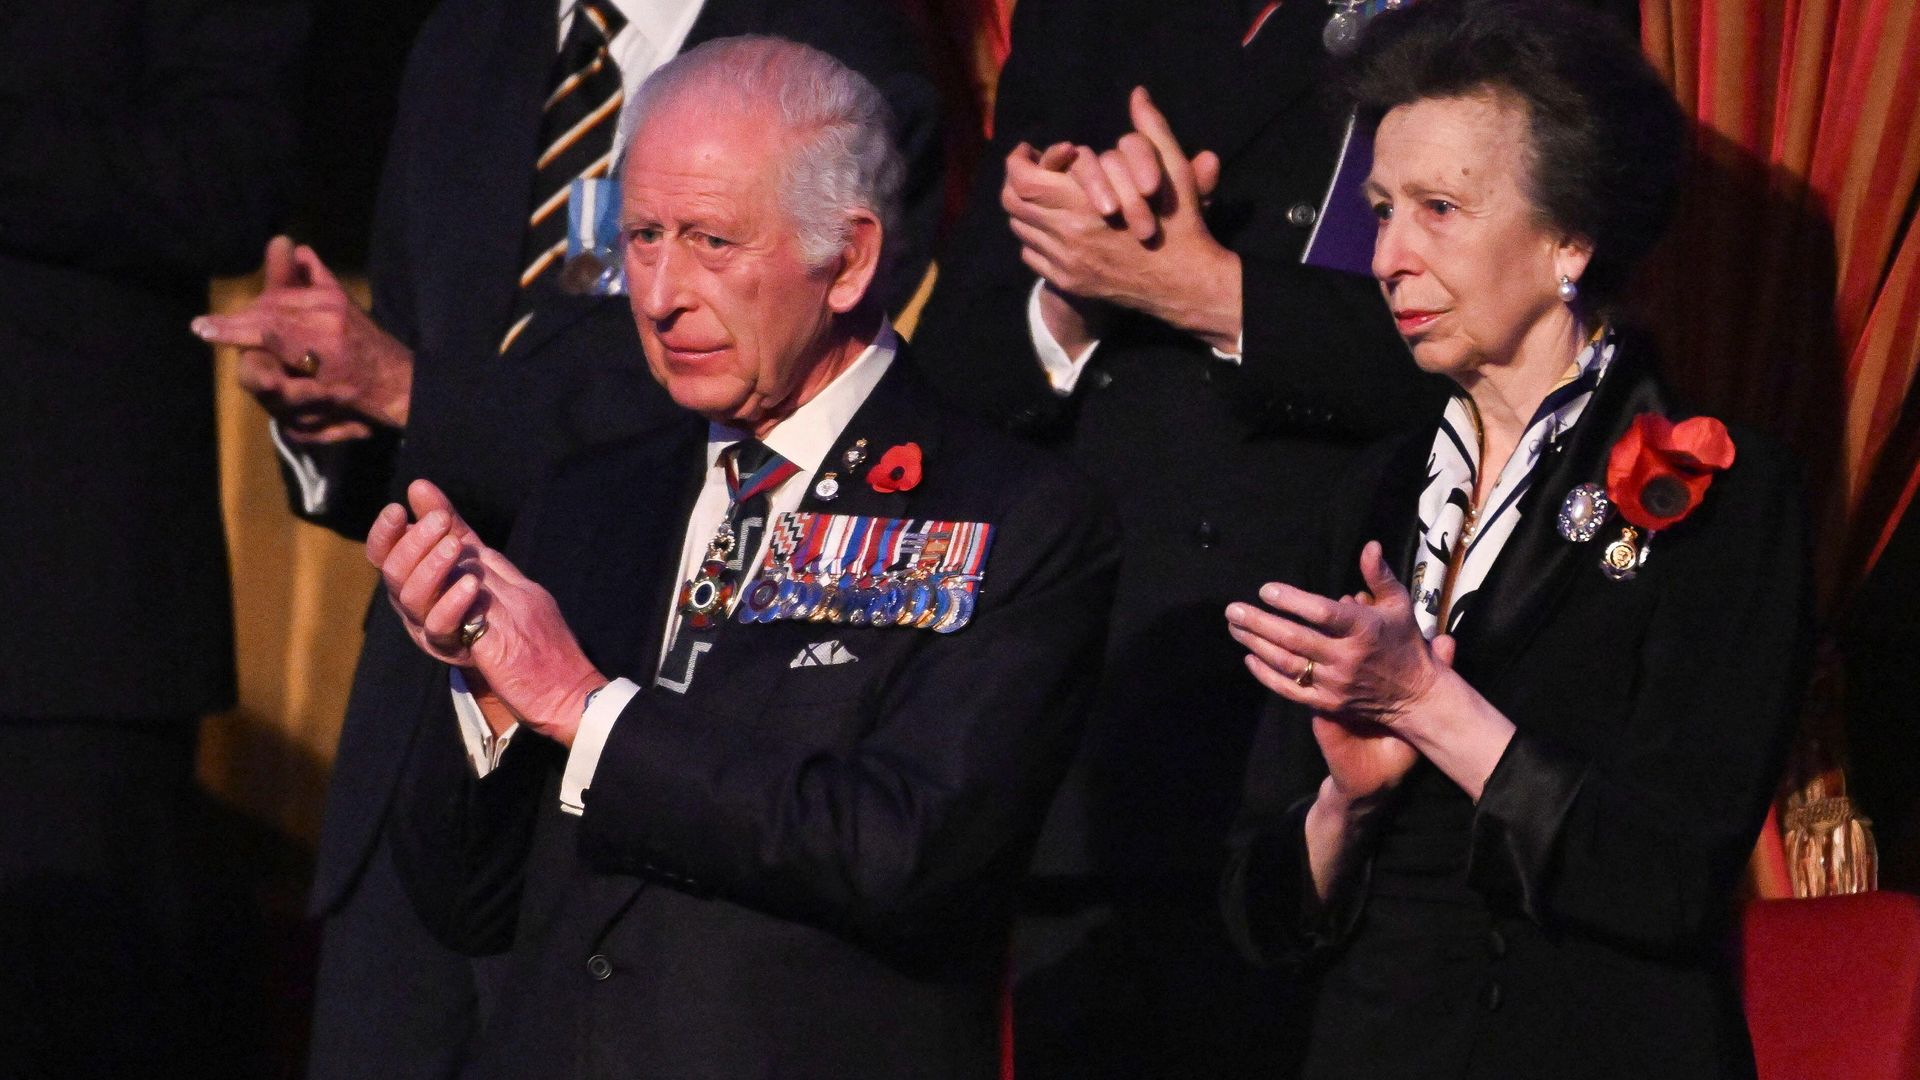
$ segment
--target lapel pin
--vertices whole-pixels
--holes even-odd
[[[859,438],[842,455],[843,464],[849,473],[856,471],[865,461],[867,457],[865,449],[867,445],[867,439]]]
[[[1609,517],[1612,506],[1603,488],[1599,484],[1585,483],[1572,488],[1564,499],[1557,518],[1557,527],[1561,537],[1574,542],[1589,542],[1597,536]]]
[[[829,471],[820,478],[813,489],[816,497],[824,501],[831,501],[837,498],[840,491],[840,485],[835,472]]]
[[[1601,570],[1609,579],[1617,582],[1630,580],[1635,577],[1638,569],[1646,562],[1648,545],[1642,542],[1640,531],[1630,525],[1623,527],[1621,535],[1604,549],[1600,565]]]

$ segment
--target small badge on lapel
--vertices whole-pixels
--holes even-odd
[[[1600,565],[1602,572],[1612,581],[1626,581],[1634,578],[1639,568],[1645,564],[1648,554],[1648,544],[1642,540],[1639,530],[1630,525],[1623,527],[1621,535],[1604,549]],[[1650,541],[1650,535],[1645,539]]]
[[[770,529],[766,556],[757,574],[746,586],[735,616],[742,622],[810,621],[859,626],[917,628],[950,634],[964,627],[973,616],[994,529],[989,523],[902,519],[812,513],[781,514]]]

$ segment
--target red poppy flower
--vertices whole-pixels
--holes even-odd
[[[1627,521],[1651,532],[1672,527],[1699,506],[1716,472],[1729,468],[1735,458],[1735,447],[1723,423],[1710,417],[1694,417],[1675,424],[1656,413],[1639,414],[1611,450],[1607,468],[1607,494]]]
[[[875,491],[883,493],[903,492],[915,488],[922,478],[922,452],[917,443],[910,442],[892,447],[883,453],[868,474],[868,480]]]

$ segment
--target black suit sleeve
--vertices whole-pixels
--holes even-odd
[[[434,144],[417,129],[425,121],[407,105],[424,99],[415,82],[428,77],[422,64],[409,61],[399,96],[400,106],[382,170],[371,233],[368,266],[373,322],[412,351],[418,348],[415,286],[407,236],[408,179],[414,169],[413,147]],[[279,464],[293,514],[357,542],[364,540],[379,510],[390,500],[402,432],[378,427],[369,438],[300,449],[327,481],[327,496],[319,510],[309,511],[304,504],[299,483],[284,461]]]
[[[1690,942],[1715,925],[1750,852],[1775,785],[1807,672],[1811,635],[1807,542],[1799,486],[1783,455],[1754,437],[1738,437],[1741,460],[1717,479],[1693,517],[1652,540],[1648,572],[1665,574],[1655,613],[1638,650],[1639,682],[1631,715],[1606,753],[1591,756],[1522,729],[1487,781],[1474,823],[1469,882],[1489,896],[1510,899],[1537,922],[1568,925],[1644,948],[1671,948]]]
[[[1266,257],[1254,252],[1242,252],[1243,354],[1241,364],[1219,364],[1214,379],[1242,421],[1255,432],[1309,434],[1346,438],[1376,438],[1402,429],[1430,412],[1447,391],[1438,381],[1420,374],[1395,330],[1377,284],[1372,279]]]
[[[424,681],[418,685],[417,724],[387,825],[398,875],[424,925],[449,948],[474,956],[503,952],[513,944],[539,811],[558,799],[558,780],[568,757],[565,748],[523,726],[516,731],[493,771],[477,779],[452,706],[449,668],[422,657]],[[506,555],[516,566],[537,570],[542,564],[537,544],[541,499],[529,503]],[[394,701],[395,717],[408,713],[409,705]]]
[[[1056,429],[1069,415],[1070,401],[1054,393],[1034,352],[1026,312],[1028,299],[1037,277],[1020,262],[1018,245],[1000,203],[1005,157],[1018,142],[1066,138],[1060,119],[1048,115],[1047,103],[1068,89],[1050,84],[1060,74],[1051,51],[1064,29],[1053,15],[1060,6],[1050,0],[1032,0],[1016,5],[1012,22],[1012,48],[997,81],[992,140],[977,165],[963,213],[940,255],[940,276],[914,334],[914,354],[923,371],[947,397],[990,422],[1032,435]]]
[[[142,4],[134,41],[117,41],[114,47],[145,59],[141,66],[113,74],[125,87],[94,95],[76,74],[74,85],[0,86],[0,242],[0,252],[107,273],[161,269],[192,274],[238,273],[259,265],[262,246],[283,212],[294,142],[289,86],[308,18],[303,0],[170,0]],[[9,20],[41,16],[13,12],[0,17],[0,35]]]
[[[830,744],[704,723],[654,705],[652,691],[637,696],[612,729],[585,800],[580,850],[600,871],[639,874],[886,947],[904,947],[979,924],[981,914],[1005,909],[1046,805],[1073,751],[1087,694],[1095,679],[1117,556],[1110,516],[1065,484],[1035,484],[998,526],[986,587],[975,621],[948,639],[928,633],[901,666],[871,688],[862,703],[863,736]]]

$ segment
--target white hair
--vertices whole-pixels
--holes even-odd
[[[899,196],[905,170],[895,143],[891,108],[870,81],[827,54],[802,44],[770,36],[748,35],[711,40],[676,57],[648,76],[626,107],[620,122],[623,135],[635,134],[656,111],[691,100],[705,107],[730,107],[744,113],[770,108],[792,138],[792,147],[782,165],[779,186],[782,201],[797,230],[802,257],[811,269],[824,268],[851,240],[851,213],[865,209],[881,222],[884,245],[882,272],[896,246]]]

